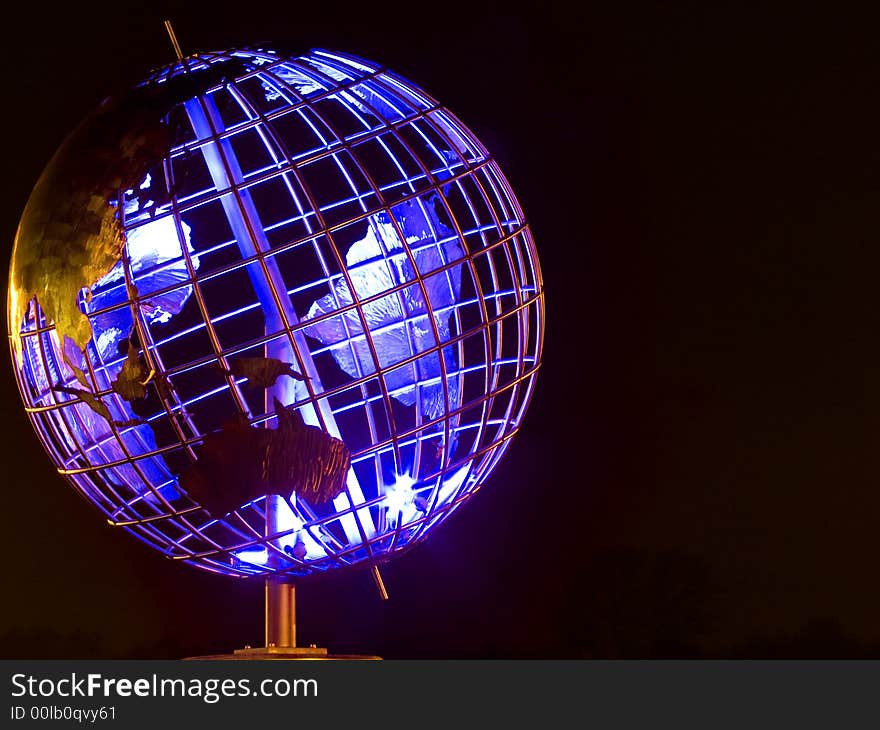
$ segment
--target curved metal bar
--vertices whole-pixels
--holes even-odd
[[[181,248],[179,259],[160,258],[135,272],[127,255],[123,271],[129,299],[88,312],[92,319],[130,312],[147,365],[180,386],[219,362],[227,372],[218,382],[166,401],[144,421],[162,440],[117,423],[92,433],[84,404],[53,392],[49,373],[63,373],[63,355],[52,325],[35,305],[9,335],[20,338],[31,357],[16,374],[28,416],[57,468],[114,526],[124,528],[169,558],[232,577],[275,576],[285,579],[384,559],[421,541],[484,483],[522,424],[540,366],[544,332],[544,293],[540,266],[528,222],[497,162],[461,121],[422,90],[380,66],[351,56],[320,50],[295,58],[245,51],[193,54],[152,74],[145,83],[158,83],[235,57],[251,65],[243,74],[206,89],[184,105],[192,132],[160,162],[169,194],[148,215],[141,208],[123,223],[130,233],[169,216]],[[352,444],[352,465],[345,496],[326,506],[295,498],[293,518],[282,516],[272,497],[259,497],[219,519],[185,496],[167,496],[181,462],[196,459],[204,434],[222,425],[212,403],[223,397],[255,427],[269,428],[275,417],[269,402],[274,394],[305,413],[311,422]],[[356,290],[355,276],[374,261],[353,261],[349,249],[381,214],[388,223],[412,275],[392,277],[377,291]],[[268,390],[259,409],[243,390],[244,378],[229,375],[228,359],[256,351],[291,363],[309,378],[303,385],[283,382]],[[109,383],[126,359],[107,353],[86,362],[92,396],[124,407]],[[185,219],[207,218],[213,205],[232,231],[202,243],[205,230],[193,229],[194,252],[190,253],[183,230]],[[159,324],[142,313],[148,302],[170,297],[185,301],[187,315]],[[234,305],[225,301],[223,284],[242,274],[246,272],[257,297]],[[458,275],[462,285],[451,303],[431,301],[430,280],[440,276],[451,292]],[[420,209],[429,229],[414,237],[395,211]],[[341,342],[320,343],[309,333],[338,321],[345,334]],[[394,300],[401,316],[373,324],[366,312]],[[407,333],[406,351],[386,360],[382,343],[397,333]],[[221,333],[262,313],[264,325],[225,341]],[[423,411],[425,386],[442,391],[441,413]],[[336,306],[309,319],[303,311],[328,291]],[[179,177],[200,159],[209,176],[190,185]],[[334,358],[345,347],[354,370],[345,373]],[[133,286],[149,277],[157,284],[131,300]],[[420,271],[419,260],[435,250],[439,266]],[[436,357],[438,372],[419,370],[420,359]],[[208,347],[200,351],[187,344],[194,337],[207,337]],[[286,552],[300,538],[312,552]],[[421,326],[428,337],[417,344],[410,332]],[[151,465],[162,465],[163,480],[152,480]],[[417,297],[425,309],[411,309],[406,297]],[[342,301],[336,287],[347,287],[352,301]],[[62,384],[78,386],[68,371]],[[455,245],[462,254],[445,255]]]

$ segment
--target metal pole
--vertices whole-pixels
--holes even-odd
[[[383,579],[380,572],[379,568],[375,563],[371,567],[371,572],[380,597],[383,601],[388,600],[389,596]]]
[[[275,647],[292,648],[296,646],[295,585],[289,583],[269,578],[265,582],[265,644],[266,648]]]
[[[169,36],[178,60],[183,60],[183,54],[175,33],[170,20],[165,20],[164,22],[165,28]]]
[[[201,151],[217,190],[235,190],[219,199],[244,259],[271,250],[249,190],[242,186],[243,176],[230,140],[218,137],[226,128],[213,100],[206,95],[187,101],[184,105],[198,139],[216,139],[212,143],[202,146]],[[257,297],[271,321],[266,322],[267,328],[280,332],[299,323],[277,261],[270,257],[252,263],[246,267]],[[287,338],[278,338],[266,344],[266,355],[302,366],[303,374],[308,376],[314,394],[321,394],[323,387],[303,332],[298,330],[291,334],[300,358]],[[342,438],[328,399],[318,399],[315,404],[305,404],[299,409],[306,423],[320,426],[322,421],[329,435]],[[360,530],[369,538],[374,536],[375,528],[367,508],[341,516],[340,523],[349,541],[354,544],[363,542]],[[271,406],[272,395],[277,395],[284,405],[309,397],[308,389],[299,381],[284,378],[266,392],[267,406]],[[352,506],[349,497],[356,504],[366,501],[354,470],[350,468],[347,477],[347,491],[334,499],[337,510],[346,510]],[[277,510],[270,505],[267,526],[273,534],[277,529],[270,521]]]

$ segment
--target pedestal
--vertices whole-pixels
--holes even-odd
[[[303,647],[296,645],[296,605],[294,584],[269,578],[265,584],[265,645],[260,647],[245,646],[241,649],[237,649],[231,654],[210,655],[186,658],[189,660],[381,660],[381,657],[369,655],[331,655],[326,648],[313,646]]]

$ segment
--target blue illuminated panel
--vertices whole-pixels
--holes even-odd
[[[174,142],[137,187],[108,202],[120,212],[128,241],[122,261],[80,297],[95,334],[84,353],[61,343],[37,306],[32,308],[21,329],[20,386],[32,419],[58,469],[110,520],[169,556],[211,571],[238,576],[278,573],[302,575],[374,560],[420,541],[484,482],[521,424],[538,369],[543,333],[543,294],[538,260],[523,213],[498,165],[469,130],[423,91],[374,63],[322,50],[287,60],[267,50],[194,55],[153,74],[144,84],[163,84],[176,77],[214,67],[230,68],[227,78],[172,109],[164,120]],[[187,495],[178,482],[181,472],[198,457],[201,440],[239,413],[258,428],[275,428],[274,399],[299,409],[305,421],[345,441],[353,455],[344,493],[323,506],[298,498],[259,497],[218,520]],[[288,361],[305,379],[282,378],[265,393],[228,372],[228,358],[262,356]],[[111,388],[128,354],[129,341],[152,374],[147,398],[130,404]],[[108,408],[111,420],[55,386],[81,387],[77,369]]]

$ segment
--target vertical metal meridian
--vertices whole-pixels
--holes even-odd
[[[296,622],[295,589],[294,584],[268,578],[265,582],[265,647],[291,648],[296,647]]]
[[[214,139],[211,143],[202,146],[201,151],[216,189],[230,191],[219,199],[244,259],[269,252],[270,248],[249,191],[239,187],[243,182],[243,175],[230,140],[218,137],[226,128],[213,100],[205,94],[188,101],[184,105],[198,140]],[[266,392],[266,413],[272,413],[272,401],[276,396],[282,404],[288,404],[308,397],[308,387],[316,396],[323,391],[321,380],[302,332],[297,330],[287,337],[277,338],[266,344],[266,356],[300,365],[309,379],[309,387],[296,380],[284,378]],[[284,332],[286,328],[298,324],[299,320],[290,300],[283,277],[275,260],[271,257],[259,259],[246,267],[256,294],[265,312],[267,332]],[[376,530],[367,508],[341,517],[340,523],[350,544],[358,544],[374,536]],[[315,404],[306,404],[300,410],[306,423],[322,426],[333,436],[342,438],[327,399],[315,398]],[[266,497],[266,535],[275,534],[284,529],[278,522],[279,498]],[[347,491],[355,505],[366,501],[352,467],[347,476]],[[333,501],[337,509],[344,510],[352,506],[344,492]],[[296,345],[297,355],[290,340],[291,335]],[[270,550],[270,566],[273,557]]]

